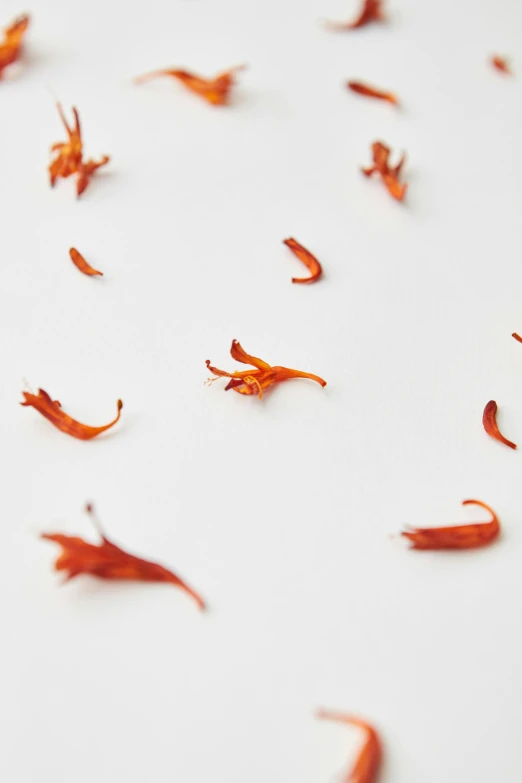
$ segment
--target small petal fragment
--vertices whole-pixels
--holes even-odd
[[[11,65],[20,59],[22,53],[24,36],[29,25],[30,19],[28,15],[25,14],[18,17],[9,27],[4,30],[4,37],[0,44],[0,79],[2,79],[4,69]]]
[[[43,533],[40,538],[56,543],[62,550],[55,562],[55,570],[65,572],[65,580],[67,581],[81,574],[87,574],[104,580],[121,580],[170,583],[180,588],[195,601],[200,609],[205,610],[205,602],[199,595],[175,574],[163,566],[129,554],[110,541],[104,534],[93,516],[93,520],[101,538],[101,544],[92,544],[79,537],[56,533]],[[86,507],[87,512],[93,515],[92,504]]]
[[[500,532],[500,523],[494,511],[486,504],[477,500],[464,500],[463,505],[473,504],[485,509],[491,514],[492,518],[489,522],[456,526],[432,528],[415,528],[401,532],[402,536],[410,540],[412,549],[434,550],[453,549],[467,549],[478,548],[492,543],[498,536]]]
[[[501,57],[497,55],[493,55],[490,60],[491,64],[499,71],[507,75],[514,75],[510,67],[509,62],[506,58]]]
[[[382,760],[382,745],[378,734],[371,724],[357,717],[331,711],[324,710],[320,710],[316,713],[318,718],[344,723],[362,728],[366,735],[366,740],[353,767],[348,773],[345,779],[347,783],[376,783]]]
[[[363,0],[363,6],[359,15],[355,20],[346,22],[326,22],[327,28],[333,31],[347,31],[359,28],[373,22],[384,21],[385,17],[382,7],[384,0]]]
[[[513,338],[517,340],[517,341],[522,343],[522,337],[517,333],[513,333],[512,336]]]
[[[133,81],[138,84],[163,76],[169,76],[178,79],[185,87],[198,95],[208,102],[213,105],[223,105],[228,104],[231,90],[235,83],[235,77],[237,72],[246,68],[245,64],[230,69],[219,74],[212,79],[208,79],[197,76],[185,70],[177,69],[165,69],[157,71],[138,77]]]
[[[77,268],[84,274],[88,276],[103,276],[102,272],[95,269],[88,264],[84,257],[80,254],[78,250],[72,247],[69,252],[71,259]]]
[[[69,416],[62,410],[61,405],[58,401],[54,401],[43,389],[39,389],[37,395],[23,391],[24,402],[19,403],[23,406],[29,406],[35,408],[40,414],[46,418],[57,428],[63,432],[76,438],[82,440],[89,440],[99,435],[112,427],[119,421],[124,403],[120,400],[117,401],[117,415],[109,424],[98,427],[94,427],[83,424],[75,420]]]
[[[318,259],[303,246],[293,238],[290,238],[283,240],[284,244],[299,258],[311,272],[311,276],[304,278],[292,278],[293,283],[306,284],[315,282],[322,276],[322,268]]]
[[[319,383],[322,387],[326,386],[326,381],[316,375],[279,366],[272,366],[262,360],[247,354],[237,340],[233,340],[230,352],[232,357],[237,361],[244,364],[251,364],[255,369],[251,370],[237,371],[231,373],[212,366],[210,360],[206,360],[207,369],[217,377],[226,377],[230,379],[225,389],[226,391],[232,389],[241,394],[249,396],[255,394],[261,399],[265,390],[274,384],[296,378],[306,378]],[[217,378],[210,378],[206,383],[211,384]]]
[[[349,89],[356,93],[364,96],[386,101],[398,107],[399,102],[396,96],[392,93],[378,89],[357,81],[348,81],[347,86]]]
[[[517,445],[507,439],[500,433],[496,420],[496,416],[498,408],[495,401],[492,400],[487,403],[483,413],[483,425],[485,430],[488,435],[513,449],[517,449]]]

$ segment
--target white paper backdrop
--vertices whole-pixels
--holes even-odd
[[[340,0],[151,0],[146,4],[32,0],[26,66],[0,85],[1,332],[0,417],[4,455],[0,560],[2,644],[0,777],[10,783],[96,783],[165,781],[243,783],[331,781],[355,757],[358,732],[314,720],[313,709],[324,706],[361,714],[380,728],[387,751],[382,783],[521,781],[522,456],[487,438],[480,423],[484,404],[496,398],[506,435],[522,442],[522,348],[509,335],[522,327],[521,144],[522,6],[512,0],[389,0],[389,22],[346,35],[325,33],[320,18],[348,19],[359,4]],[[101,583],[83,578],[61,589],[51,569],[56,550],[36,538],[42,529],[92,535],[81,506],[93,499],[109,535],[131,551],[168,564],[208,599],[211,611],[202,616],[182,593],[164,586]],[[205,359],[233,369],[228,352],[232,337],[266,360],[318,373],[329,381],[326,390],[307,382],[287,383],[260,402],[205,386]],[[394,537],[404,525],[446,524],[478,518],[459,504],[471,496],[493,505],[503,523],[504,537],[491,549],[470,553],[411,553]],[[63,137],[52,96],[80,109],[87,155],[111,154],[112,162],[77,203],[72,180],[47,186],[48,147]],[[242,62],[248,63],[230,108],[213,109],[169,79],[135,88],[131,77],[169,64],[209,75]],[[68,438],[19,402],[23,379],[50,392],[73,415],[93,425],[112,419],[118,396],[125,402],[121,426],[90,444]],[[380,184],[360,176],[376,137],[409,154],[407,205],[394,204]],[[320,257],[326,276],[317,286],[292,286],[289,279],[302,268],[280,241],[292,235]],[[405,105],[401,111],[345,92],[348,77],[396,90]],[[72,244],[106,275],[102,281],[84,278],[67,258]],[[512,55],[517,78],[501,77],[486,62],[491,52]],[[1,10],[5,23],[22,10],[10,1]]]

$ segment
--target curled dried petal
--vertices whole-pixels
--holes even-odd
[[[346,31],[356,29],[373,22],[383,21],[385,18],[382,6],[385,0],[363,0],[363,6],[359,15],[355,20],[346,22],[326,22],[327,28],[333,31]]]
[[[292,283],[304,283],[304,284],[316,282],[322,276],[322,268],[318,259],[303,246],[293,238],[289,238],[282,241],[304,264],[311,271],[311,276],[304,278],[292,278]]]
[[[55,570],[64,572],[67,581],[81,574],[87,574],[104,580],[127,580],[149,582],[166,582],[178,587],[195,600],[200,609],[205,610],[205,602],[199,595],[175,574],[163,566],[129,554],[113,543],[106,537],[93,517],[101,538],[101,544],[92,544],[79,537],[55,533],[43,533],[41,537],[58,545],[62,550],[55,562]],[[93,516],[93,509],[90,504],[85,509]]]
[[[516,333],[512,333],[512,337],[516,339],[517,341],[522,343],[522,337]]]
[[[348,88],[354,92],[361,95],[385,101],[397,106],[399,102],[396,96],[392,93],[378,89],[357,81],[348,81],[347,84]]]
[[[493,66],[494,67],[501,72],[508,75],[513,75],[513,71],[511,69],[509,65],[509,61],[505,58],[501,57],[497,55],[491,57],[490,61]]]
[[[261,370],[267,370],[271,369],[270,365],[262,360],[246,353],[240,344],[239,341],[234,339],[231,346],[230,353],[233,359],[241,363],[251,365]]]
[[[4,37],[0,44],[0,80],[3,75],[3,70],[20,59],[23,46],[23,39],[30,22],[30,18],[26,13],[16,18],[12,24],[4,30]]]
[[[399,181],[400,176],[405,160],[405,155],[402,156],[398,164],[394,167],[389,165],[390,149],[380,141],[372,143],[372,151],[373,163],[371,167],[361,169],[363,174],[368,177],[376,173],[380,176],[389,193],[395,199],[399,201],[403,201],[407,190],[407,184]]]
[[[465,500],[462,505],[477,505],[485,509],[491,514],[492,518],[489,522],[464,525],[433,528],[416,528],[402,532],[401,535],[409,539],[412,545],[411,549],[437,550],[448,549],[466,549],[482,547],[489,544],[497,538],[500,532],[500,523],[494,511],[486,504],[477,500]]]
[[[375,783],[382,760],[382,745],[378,734],[372,725],[365,721],[357,717],[331,711],[323,710],[317,711],[317,718],[329,720],[345,723],[356,726],[364,730],[366,736],[366,740],[353,767],[348,773],[346,777],[346,783]]]
[[[138,84],[163,76],[170,76],[180,81],[187,88],[201,97],[205,100],[213,105],[224,105],[228,103],[230,92],[235,83],[235,78],[237,72],[246,68],[246,65],[240,65],[223,72],[212,79],[206,79],[195,75],[185,70],[179,69],[166,69],[160,70],[137,77],[134,81]]]
[[[69,252],[71,259],[77,268],[84,274],[88,276],[103,276],[102,272],[95,269],[88,264],[84,257],[80,254],[78,250],[72,247]]]
[[[63,432],[81,440],[90,440],[114,426],[120,419],[123,402],[118,399],[117,406],[117,415],[109,424],[98,427],[94,427],[83,424],[75,420],[65,413],[61,408],[61,404],[57,401],[53,401],[51,397],[44,390],[38,389],[38,395],[23,391],[24,402],[19,403],[23,406],[30,406],[34,408],[57,428]]]
[[[507,439],[500,433],[496,420],[496,416],[498,408],[495,401],[491,400],[486,404],[483,414],[483,425],[485,430],[488,435],[513,449],[517,449],[517,445]]]

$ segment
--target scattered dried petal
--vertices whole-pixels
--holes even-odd
[[[397,106],[399,103],[397,98],[393,93],[380,90],[380,89],[372,87],[363,83],[355,81],[347,81],[347,87],[354,92],[361,95],[385,101]]]
[[[29,16],[25,14],[18,17],[9,27],[4,30],[4,38],[0,45],[0,80],[3,75],[3,70],[18,60],[19,60],[22,52],[24,36],[29,24],[30,20]]]
[[[364,730],[366,734],[366,741],[363,746],[353,768],[349,771],[345,779],[347,783],[375,783],[382,759],[382,748],[380,739],[375,729],[368,723],[360,718],[326,710],[319,710],[316,716],[320,718],[345,723],[356,726]]]
[[[514,333],[513,332],[512,337],[516,339],[517,341],[522,343],[522,337],[516,333]]]
[[[78,250],[72,247],[69,252],[71,259],[77,268],[84,274],[90,276],[103,276],[102,272],[95,269],[88,264],[84,257],[80,254]]]
[[[46,418],[56,427],[63,432],[81,440],[89,440],[95,437],[114,426],[120,418],[123,405],[121,400],[117,400],[117,414],[114,420],[106,425],[98,427],[92,427],[81,423],[73,419],[62,410],[60,402],[54,401],[44,390],[38,389],[38,395],[23,391],[24,402],[19,403],[23,406],[30,406],[34,408],[42,415]]]
[[[311,277],[301,278],[292,278],[292,283],[312,283],[317,281],[322,275],[322,268],[320,263],[317,258],[293,238],[289,238],[282,241],[307,267],[311,273]]]
[[[513,71],[511,69],[509,65],[509,61],[505,58],[501,57],[497,55],[492,56],[490,61],[493,66],[494,67],[501,72],[508,75],[513,75]]]
[[[356,29],[373,22],[384,21],[385,17],[382,7],[384,0],[363,0],[363,6],[359,15],[354,21],[342,22],[332,22],[328,21],[326,24],[327,28],[333,31],[346,31]]]
[[[411,549],[439,550],[446,549],[467,549],[481,547],[491,543],[500,534],[500,523],[494,511],[486,504],[477,500],[464,500],[463,505],[474,504],[486,509],[492,516],[491,522],[435,528],[413,528],[400,534],[409,539],[412,543]]]
[[[58,102],[57,107],[68,136],[68,141],[54,144],[51,149],[51,153],[58,153],[49,166],[50,183],[53,188],[58,178],[66,178],[77,173],[77,181],[76,188],[78,197],[83,193],[89,183],[90,179],[95,171],[109,162],[110,158],[104,155],[100,161],[83,160],[83,145],[79,117],[77,109],[73,107],[75,124],[72,129],[68,124],[60,104]]]
[[[199,595],[171,571],[160,565],[129,554],[107,539],[93,515],[93,506],[89,504],[85,509],[90,513],[101,538],[101,544],[92,544],[79,537],[55,533],[45,533],[40,536],[59,545],[63,549],[55,561],[55,571],[65,571],[65,582],[81,574],[88,574],[101,579],[114,580],[127,580],[149,582],[166,582],[177,586],[195,600],[200,609],[205,610],[205,603]]]
[[[237,72],[246,68],[245,64],[230,69],[219,74],[214,79],[206,79],[195,75],[187,71],[178,69],[166,69],[153,72],[136,78],[135,83],[139,83],[163,76],[169,76],[177,79],[182,82],[184,86],[204,99],[213,105],[226,105],[229,101],[229,95],[231,90],[235,83],[235,77]]]
[[[500,432],[497,425],[496,418],[498,407],[495,401],[492,400],[487,403],[483,413],[483,425],[485,430],[488,435],[513,449],[517,448],[516,444],[506,439]]]
[[[372,147],[373,165],[367,168],[362,168],[362,172],[368,177],[375,173],[379,175],[383,181],[389,193],[398,201],[403,201],[406,193],[407,187],[406,183],[401,184],[399,179],[405,160],[405,155],[402,156],[398,164],[394,167],[389,166],[390,149],[381,142],[373,142]]]
[[[229,373],[212,366],[210,360],[206,360],[207,367],[216,377],[226,377],[231,379],[224,390],[232,390],[245,395],[257,394],[260,400],[265,390],[274,384],[296,378],[305,378],[315,381],[325,388],[326,382],[319,376],[279,366],[272,366],[262,360],[247,354],[237,340],[233,340],[230,353],[233,359],[241,363],[251,365],[257,369]],[[208,383],[214,382],[217,378],[209,378]]]

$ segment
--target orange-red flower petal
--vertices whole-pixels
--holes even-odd
[[[512,333],[512,337],[516,339],[517,341],[522,343],[522,337],[516,333]]]
[[[516,444],[505,438],[500,432],[497,424],[496,417],[498,408],[497,404],[493,399],[486,404],[483,414],[483,425],[485,430],[488,435],[513,449],[517,448]]]
[[[30,21],[28,14],[24,14],[15,19],[11,25],[4,30],[4,37],[0,44],[0,80],[3,75],[3,70],[18,60],[21,56],[23,45],[23,40]]]
[[[389,159],[391,151],[386,145],[379,141],[372,144],[372,150],[373,164],[369,167],[361,169],[363,174],[368,177],[376,173],[380,176],[388,191],[395,200],[403,201],[407,190],[407,183],[400,183],[400,176],[405,160],[405,155],[402,156],[398,164],[394,167],[389,165]]]
[[[335,31],[346,31],[356,29],[366,25],[372,22],[384,21],[385,17],[382,7],[384,0],[363,0],[363,5],[359,15],[356,19],[346,22],[332,22],[328,21],[326,24],[329,29]]]
[[[357,94],[385,101],[397,106],[399,102],[397,98],[393,93],[376,88],[358,81],[347,81],[347,87]]]
[[[463,505],[473,504],[485,509],[491,514],[492,519],[488,522],[464,525],[433,528],[414,528],[403,532],[400,534],[410,540],[412,549],[434,550],[453,549],[468,549],[481,547],[489,544],[497,538],[500,532],[500,523],[494,511],[486,504],[477,500],[464,500]]]
[[[513,72],[510,67],[509,62],[506,58],[501,57],[497,55],[493,55],[490,60],[491,64],[499,71],[505,74],[509,75],[513,75]]]
[[[317,711],[317,717],[356,726],[362,729],[365,733],[366,739],[353,767],[348,773],[345,779],[347,783],[376,783],[382,760],[382,746],[379,736],[374,727],[367,722],[357,717],[336,712],[324,710]]]
[[[287,239],[283,240],[284,244],[296,255],[298,259],[304,263],[306,267],[310,270],[311,276],[304,278],[292,278],[292,283],[304,284],[316,282],[322,276],[322,268],[320,263],[314,255],[292,237]]]
[[[272,366],[256,357],[248,355],[237,340],[233,340],[230,352],[232,357],[238,362],[252,365],[256,369],[239,371],[231,373],[212,366],[210,360],[206,360],[207,368],[217,377],[226,377],[230,379],[224,390],[232,390],[247,396],[255,394],[261,399],[264,391],[273,384],[296,378],[306,378],[319,383],[322,387],[326,386],[326,381],[316,375],[279,366]],[[212,383],[215,379],[208,379],[208,383]]]
[[[107,538],[96,523],[101,539],[101,544],[92,544],[79,537],[56,533],[43,533],[41,537],[58,545],[62,550],[55,562],[55,570],[65,572],[65,580],[67,581],[81,574],[87,574],[104,580],[127,580],[149,582],[163,582],[172,584],[180,588],[195,601],[200,609],[205,609],[205,602],[199,595],[175,574],[163,566],[132,555],[118,547]],[[87,511],[93,513],[92,506],[88,504]]]
[[[78,269],[84,274],[88,276],[103,276],[103,272],[97,270],[92,267],[88,263],[79,251],[75,248],[71,248],[69,251],[70,258]]]
[[[19,403],[23,406],[29,406],[34,408],[57,428],[63,432],[76,438],[82,440],[89,440],[99,435],[114,426],[120,418],[123,405],[122,401],[118,399],[117,406],[117,414],[113,421],[104,426],[94,427],[83,424],[73,419],[62,410],[60,402],[52,400],[48,393],[39,388],[38,395],[23,391],[24,402]]]
[[[180,69],[166,69],[160,70],[140,76],[135,79],[135,83],[139,83],[163,76],[170,76],[180,81],[185,87],[198,95],[208,102],[213,105],[223,105],[228,104],[231,90],[234,85],[237,72],[244,69],[246,65],[240,65],[223,72],[211,79],[207,79],[202,77],[197,76],[188,71]]]

